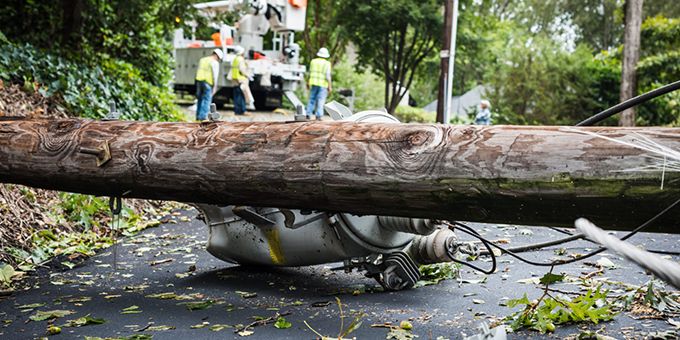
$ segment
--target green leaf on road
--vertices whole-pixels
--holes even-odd
[[[546,273],[543,277],[541,277],[539,281],[541,284],[548,285],[556,282],[560,282],[564,280],[565,276],[566,275],[558,275],[550,273]]]
[[[89,314],[85,316],[74,320],[68,320],[66,324],[63,326],[68,327],[80,327],[88,325],[91,325],[102,324],[106,322],[106,320],[102,318],[92,318]]]
[[[280,329],[287,329],[292,327],[292,323],[287,321],[284,317],[278,317],[274,325],[275,328]]]
[[[249,298],[253,298],[257,296],[257,293],[253,292],[239,291],[235,291],[235,293],[239,295],[241,297],[245,299]]]
[[[213,300],[204,300],[206,301],[192,302],[182,303],[180,304],[185,304],[187,309],[191,311],[196,310],[201,310],[206,309],[212,306],[216,302]]]
[[[66,310],[53,310],[51,311],[37,311],[36,314],[32,315],[29,319],[33,321],[42,321],[50,319],[62,317],[76,313],[74,312],[76,311]]]
[[[151,298],[164,299],[175,299],[177,296],[177,294],[173,292],[164,292],[166,293],[162,293],[146,295],[147,298]]]
[[[123,309],[121,312],[121,314],[135,314],[142,313],[142,310],[139,309],[140,307],[136,305],[134,305]]]
[[[35,308],[37,308],[45,306],[45,303],[32,303],[34,304],[29,304],[18,306],[17,309],[30,311],[31,310]]]
[[[232,328],[232,326],[224,324],[216,324],[211,326],[210,325],[209,329],[214,332],[217,332],[227,328]]]

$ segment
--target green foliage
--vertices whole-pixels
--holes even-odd
[[[143,80],[139,71],[130,64],[103,56],[98,66],[90,66],[40,51],[30,45],[21,45],[5,44],[0,47],[0,78],[9,82],[35,84],[30,87],[36,89],[46,96],[56,96],[61,97],[68,110],[81,116],[96,119],[104,117],[109,110],[109,103],[114,100],[123,119],[142,120],[182,120],[182,114],[172,101],[172,95],[169,89],[155,86]]]
[[[618,102],[618,91],[611,90],[618,88],[620,70],[610,59],[593,57],[587,47],[580,45],[572,53],[561,49],[557,43],[545,38],[524,36],[514,43],[509,43],[504,63],[497,65],[490,76],[490,97],[494,114],[494,122],[502,124],[520,124],[572,125]]]
[[[328,101],[335,100],[345,105],[349,105],[349,101],[344,97],[338,94],[338,90],[343,89],[353,89],[355,93],[355,99],[354,106],[355,112],[366,110],[376,110],[384,107],[384,103],[383,99],[384,93],[384,84],[379,78],[367,71],[355,71],[353,67],[346,58],[344,58],[333,67],[333,84],[334,90],[330,95]]]
[[[641,30],[642,49],[641,58],[637,66],[638,89],[640,93],[649,91],[680,79],[680,19],[671,19],[659,16],[646,19],[643,23]],[[640,106],[636,124],[641,125],[675,125],[680,124],[680,92],[675,91],[652,100]]]
[[[548,285],[556,282],[560,282],[564,280],[565,276],[566,275],[561,275],[553,274],[549,272],[539,279],[540,284]]]
[[[589,322],[596,324],[603,321],[610,321],[616,314],[607,302],[607,292],[599,287],[594,290],[590,289],[582,295],[580,295],[572,299],[548,296],[536,302],[530,301],[526,294],[522,298],[507,301],[507,306],[511,308],[524,304],[523,310],[517,312],[506,318],[510,323],[511,328],[515,331],[524,328],[528,328],[536,330],[542,333],[554,331],[555,325],[568,323]]]
[[[275,324],[274,322],[274,327],[278,329],[287,329],[292,327],[292,323],[288,321],[283,317],[278,317],[276,320]]]
[[[5,288],[10,286],[13,280],[16,275],[16,271],[14,269],[11,265],[5,264],[0,263],[0,288]]]
[[[106,320],[102,318],[94,318],[90,316],[90,314],[87,315],[73,320],[68,320],[64,327],[80,327],[88,325],[93,325],[102,324],[106,322]]]
[[[314,58],[319,48],[326,47],[330,53],[330,61],[334,65],[343,59],[348,40],[347,33],[342,25],[340,25],[341,19],[338,13],[341,7],[341,3],[348,0],[317,0],[308,2],[306,20],[305,30],[298,35],[298,43],[300,44],[302,53],[302,59],[308,62]]]
[[[140,71],[141,78],[154,85],[165,86],[171,78],[172,55],[170,38],[173,28],[180,24],[175,21],[178,16],[186,20],[192,18],[195,12],[189,5],[189,0],[164,1],[160,0],[118,0],[108,1],[86,0],[45,1],[4,0],[0,6],[0,31],[4,32],[10,40],[34,45],[71,60],[82,59],[95,64],[103,54],[128,62]]]
[[[35,321],[41,321],[63,317],[70,315],[75,313],[75,311],[69,310],[53,310],[49,311],[38,311],[33,315],[29,317],[30,320]]]
[[[413,122],[418,123],[431,123],[435,122],[436,118],[436,114],[431,112],[426,111],[420,108],[402,105],[397,107],[397,108],[394,114],[396,118],[405,123],[409,123]]]
[[[104,198],[87,195],[60,192],[59,195],[61,199],[60,206],[64,216],[67,220],[76,222],[86,228],[90,228],[93,223],[97,223],[94,218],[98,215],[105,214],[108,209],[108,204]]]
[[[459,265],[452,263],[436,263],[438,264],[422,265],[419,268],[421,275],[420,280],[416,283],[415,287],[419,287],[437,284],[444,280],[453,279],[458,277],[459,269]]]
[[[400,88],[409,89],[418,68],[422,61],[434,51],[439,44],[443,22],[440,2],[432,0],[399,0],[372,0],[368,1],[343,1],[338,15],[351,40],[358,48],[358,65],[360,69],[369,69],[384,79],[386,91],[383,103],[389,112],[394,113],[404,92]]]

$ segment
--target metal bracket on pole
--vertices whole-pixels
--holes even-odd
[[[78,152],[82,153],[96,156],[96,163],[98,167],[102,166],[112,159],[109,145],[107,140],[100,144],[98,148],[92,148],[80,147]]]

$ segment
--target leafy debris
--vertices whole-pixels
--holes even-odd
[[[30,320],[35,321],[43,321],[45,320],[58,318],[70,315],[75,313],[75,311],[67,310],[52,310],[50,311],[38,311],[33,315],[29,317]]]

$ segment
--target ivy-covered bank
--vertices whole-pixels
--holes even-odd
[[[173,102],[174,95],[168,86],[156,86],[144,80],[139,70],[126,62],[102,55],[97,64],[70,60],[40,50],[29,44],[13,44],[0,34],[0,79],[8,83],[21,85],[26,92],[37,92],[46,97],[56,99],[70,115],[97,119],[104,117],[109,110],[110,103],[115,102],[118,110],[122,115],[122,119],[137,120],[151,120],[170,121],[183,119],[181,112]]]

